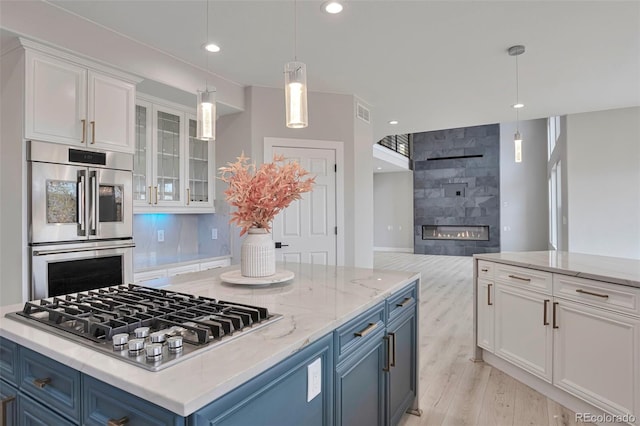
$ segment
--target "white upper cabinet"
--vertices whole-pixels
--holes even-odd
[[[135,89],[134,85],[94,71],[88,71],[88,119],[92,134],[87,133],[87,140],[89,144],[94,144],[102,148],[120,151],[133,152],[134,136],[134,127]]]
[[[25,122],[24,137],[28,140],[38,140],[133,153],[134,147],[134,135],[135,81],[126,79],[119,71],[113,71],[113,75],[84,64],[81,59],[73,61],[68,54],[60,53],[66,57],[62,58],[36,50],[26,49],[25,58],[26,75],[25,86]]]
[[[213,213],[215,166],[213,141],[204,141],[196,138],[196,120],[192,110],[186,107],[146,95],[138,96],[136,107],[134,173],[134,213],[152,212],[175,213]]]

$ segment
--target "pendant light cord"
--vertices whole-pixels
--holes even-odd
[[[518,58],[519,54],[515,56],[516,64],[516,104],[519,104],[519,75]],[[519,108],[515,108],[516,110],[516,131],[519,131]]]
[[[206,34],[205,45],[209,43],[209,0],[206,0]],[[206,70],[205,85],[205,89],[208,93],[208,84],[209,62],[209,56],[208,52],[205,47],[204,52],[205,50],[206,62]]]
[[[297,62],[297,2],[298,1],[294,0],[294,61]]]

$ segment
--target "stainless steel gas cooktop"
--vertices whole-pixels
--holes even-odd
[[[6,314],[7,317],[32,325],[70,339],[122,360],[153,371],[157,371],[194,356],[201,351],[237,338],[280,319],[281,315],[268,312],[266,308],[203,297],[177,292],[128,284],[43,299],[26,303],[22,311]]]

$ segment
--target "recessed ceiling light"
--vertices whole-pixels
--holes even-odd
[[[515,109],[523,108],[524,106],[525,105],[521,103],[517,103],[511,106]]]
[[[382,170],[382,167],[377,167],[377,170]]]
[[[393,125],[397,125],[399,122],[396,120],[392,120],[388,122],[389,124]]]
[[[203,45],[203,48],[209,52],[215,53],[220,51],[221,49],[217,44],[211,43],[207,43]]]
[[[324,12],[331,14],[336,14],[340,13],[343,9],[343,5],[338,1],[333,0],[333,1],[329,0],[331,1],[326,1],[322,3],[321,7]]]

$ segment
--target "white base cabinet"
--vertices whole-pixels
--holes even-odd
[[[506,284],[496,283],[495,312],[495,354],[504,358],[546,381],[551,382],[552,378],[552,362],[553,336],[549,322],[543,321],[547,316],[543,311],[548,308],[551,297],[545,295],[512,287]]]
[[[495,287],[494,283],[483,279],[478,279],[477,289],[478,295],[476,302],[477,320],[477,336],[478,346],[490,351],[494,352],[494,317]]]
[[[556,386],[613,414],[622,415],[633,413],[638,415],[640,411],[638,404],[640,392],[640,351],[638,346],[640,341],[640,319],[557,298],[556,313],[556,322],[558,328],[554,330],[554,340],[553,381]]]
[[[478,260],[476,267],[476,345],[543,381],[553,385],[553,389],[563,391],[612,415],[631,420],[631,424],[640,425],[640,288],[636,288],[514,266]]]

